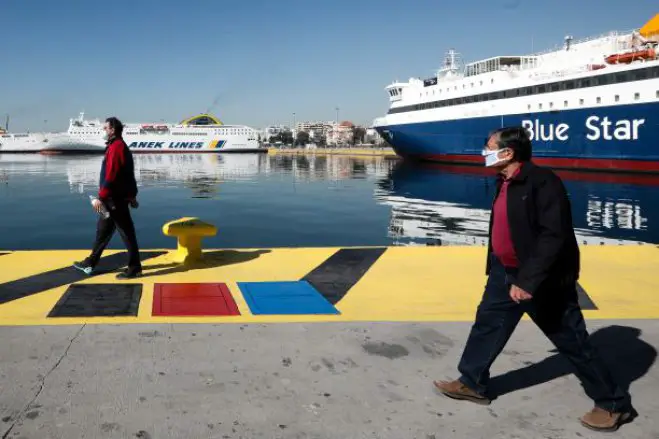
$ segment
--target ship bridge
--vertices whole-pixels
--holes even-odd
[[[409,83],[404,83],[396,81],[385,88],[390,96],[390,101],[392,102],[401,100],[403,96],[403,90],[409,86]]]

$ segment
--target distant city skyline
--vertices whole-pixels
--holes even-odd
[[[388,110],[389,102],[384,88],[395,79],[406,81],[410,77],[430,77],[440,66],[445,52],[454,47],[467,62],[499,55],[520,55],[561,45],[566,34],[578,39],[615,30],[638,28],[658,12],[655,1],[637,0],[634,5],[583,0],[578,7],[566,0],[540,4],[518,0],[474,1],[442,4],[429,0],[418,0],[405,7],[392,0],[335,1],[315,5],[311,15],[308,4],[299,0],[270,1],[256,0],[226,4],[208,0],[198,0],[192,8],[173,0],[131,2],[124,0],[107,3],[40,2],[38,8],[30,7],[24,2],[10,1],[2,5],[3,24],[0,34],[3,43],[0,73],[0,125],[4,127],[6,114],[10,114],[10,131],[66,130],[69,120],[84,110],[86,117],[103,119],[113,114],[126,122],[178,122],[196,114],[210,112],[226,123],[243,124],[259,129],[271,125],[291,125],[297,121],[331,121],[344,119],[366,127]]]

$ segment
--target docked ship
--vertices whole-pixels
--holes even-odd
[[[487,134],[495,129],[508,126],[524,126],[532,139],[534,162],[556,168],[659,172],[659,82],[659,13],[639,29],[623,32],[614,31],[604,35],[577,40],[568,35],[561,47],[526,56],[498,56],[462,65],[460,54],[453,50],[448,51],[442,68],[433,76],[427,79],[412,78],[405,82],[395,82],[385,87],[391,101],[388,113],[374,121],[373,126],[401,157],[452,163],[483,163],[482,152]]]
[[[267,152],[266,148],[261,147],[256,130],[244,125],[226,125],[213,115],[201,114],[189,118],[177,124],[159,123],[128,123],[124,125],[123,139],[132,151],[138,153],[151,153],[208,152],[212,153],[257,152]],[[7,134],[0,136],[0,152],[80,153],[104,153],[105,147],[103,121],[96,119],[86,119],[81,112],[78,118],[70,119],[68,131],[61,133]]]
[[[5,132],[0,135],[0,153],[76,153],[80,154],[87,153],[102,153],[105,145],[101,146],[88,143],[65,132],[45,132],[29,133],[31,132],[19,133]]]

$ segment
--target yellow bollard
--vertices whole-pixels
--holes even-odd
[[[167,236],[175,236],[177,239],[177,251],[174,255],[174,261],[179,263],[186,264],[193,262],[202,258],[201,241],[203,237],[211,236],[215,236],[217,232],[217,228],[213,225],[202,221],[198,218],[192,217],[185,217],[166,223],[163,227],[163,233]]]

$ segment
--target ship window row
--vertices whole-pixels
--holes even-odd
[[[635,92],[634,95],[634,100],[639,100],[641,96],[639,92]],[[569,100],[564,100],[563,103],[564,108],[567,108],[569,105]],[[620,95],[616,94],[614,98],[615,103],[620,101]],[[602,98],[597,96],[596,101],[597,105],[602,103]],[[584,105],[585,101],[582,97],[579,101],[579,105]],[[549,109],[554,108],[554,103],[549,101]],[[528,111],[532,109],[532,105],[528,103],[527,107]],[[543,103],[538,103],[538,108],[541,109],[543,108]],[[659,89],[656,93],[656,97],[659,98]]]
[[[463,90],[467,88],[467,84],[463,82],[462,87]],[[426,84],[424,81],[424,86],[432,85],[436,85],[437,84],[436,80],[434,84]],[[470,84],[471,88],[474,88],[475,85],[472,81]],[[446,92],[448,92],[452,89],[450,87],[446,87]],[[439,88],[437,91],[441,94],[443,90],[444,89]],[[490,81],[491,85],[495,82],[493,77]],[[479,81],[479,85],[482,86],[483,84],[483,80]],[[453,87],[454,91],[458,89],[457,85]],[[426,96],[430,95],[428,91],[425,92]],[[432,94],[435,95],[435,90],[432,90]],[[424,93],[420,93],[420,97],[422,97]]]
[[[586,88],[611,84],[623,83],[653,78],[659,78],[659,66],[653,66],[632,71],[604,74],[581,79],[575,79],[559,81],[551,83],[533,86],[522,87],[500,91],[435,101],[392,108],[388,112],[388,114],[398,113],[422,110],[480,102],[534,95],[552,92]]]
[[[173,132],[172,135],[177,135],[182,136],[180,135],[189,136],[206,136],[207,134],[208,133],[198,132]]]

